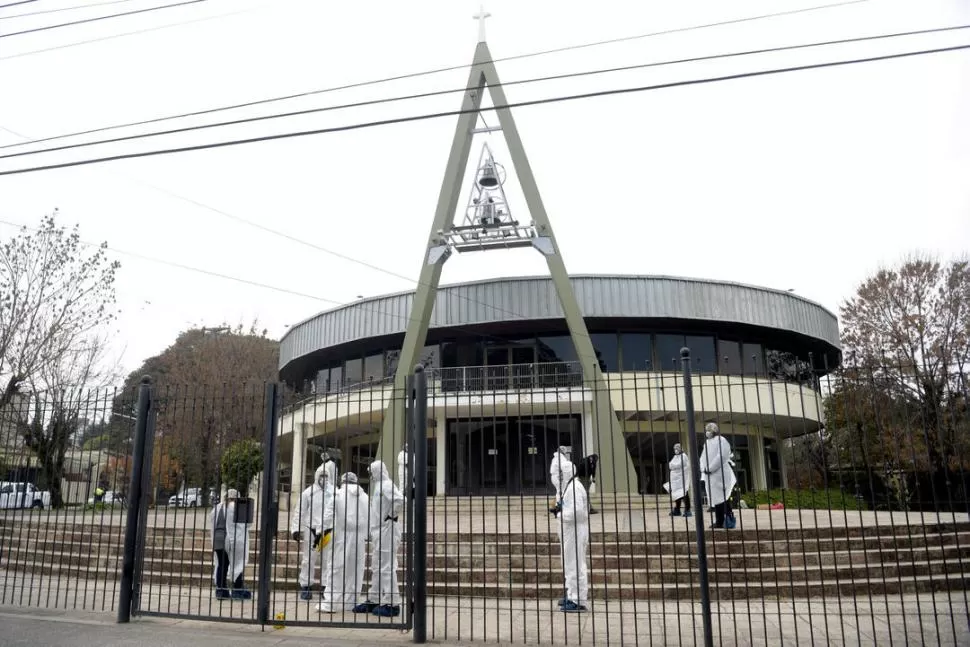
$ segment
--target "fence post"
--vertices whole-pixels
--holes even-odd
[[[279,401],[278,384],[268,382],[265,389],[264,408],[264,449],[263,484],[260,506],[261,513],[259,534],[258,579],[258,598],[257,620],[262,625],[269,623],[270,609],[270,595],[272,571],[272,558],[277,529],[278,515],[278,502],[276,477],[277,455],[277,424],[279,409]]]
[[[151,378],[146,375],[141,379],[137,406],[135,431],[133,446],[131,472],[128,493],[128,505],[123,555],[123,562],[117,619],[118,624],[130,622],[135,581],[136,557],[139,540],[139,529],[144,501],[143,479],[146,448],[150,426],[149,419],[152,401]]]
[[[414,443],[414,463],[412,470],[414,477],[414,534],[412,539],[414,548],[414,605],[413,642],[418,643],[426,643],[427,639],[427,479],[427,396],[428,392],[427,375],[423,366],[419,364],[415,368]]]
[[[691,487],[695,512],[695,526],[700,584],[700,596],[705,647],[713,647],[713,640],[708,568],[705,537],[704,518],[700,488],[700,468],[695,421],[689,348],[683,347],[681,352],[685,394],[685,404],[692,477]]]

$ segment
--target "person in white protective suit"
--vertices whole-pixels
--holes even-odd
[[[292,539],[300,544],[300,568],[298,577],[301,599],[309,601],[312,597],[312,590],[317,562],[322,560],[322,556],[315,548],[320,538],[320,530],[332,525],[332,496],[327,497],[329,471],[326,466],[332,461],[318,467],[314,476],[314,482],[301,493],[299,512],[291,516],[290,527]],[[327,573],[325,563],[322,572]]]
[[[230,489],[227,493],[225,502],[220,502],[212,511],[213,545],[216,559],[214,566],[214,583],[216,587],[216,597],[220,599],[250,599],[253,595],[245,588],[244,574],[249,554],[249,524],[236,522],[236,506],[240,497],[238,490]],[[231,581],[231,591],[228,589]]]
[[[408,460],[408,446],[406,442],[402,449],[398,454],[397,459],[397,466],[398,478],[397,483],[398,487],[405,496],[409,497],[413,495],[413,477],[409,484],[406,479]]]
[[[369,497],[358,484],[357,474],[349,472],[342,476],[341,487],[336,490],[334,510],[334,527],[332,544],[332,580],[326,588],[322,601],[318,606],[318,611],[325,613],[355,609],[361,596],[366,558],[366,545],[369,529]]]
[[[572,463],[562,463],[562,497],[559,502],[560,514],[558,515],[560,522],[561,552],[566,590],[566,598],[559,604],[562,612],[577,612],[586,611],[589,600],[589,575],[587,561],[587,556],[589,541],[589,502],[585,487],[577,477]]]
[[[706,489],[709,504],[715,509],[715,524],[711,527],[731,529],[737,525],[731,506],[730,497],[737,481],[733,468],[732,451],[729,441],[721,436],[718,425],[712,422],[705,425],[705,444],[699,460],[699,464]]]
[[[670,478],[668,482],[664,484],[664,488],[670,495],[674,502],[674,506],[671,512],[671,516],[681,516],[681,505],[684,505],[684,517],[692,517],[689,493],[692,473],[690,463],[687,454],[682,451],[681,443],[676,443],[673,448],[674,456],[669,463]]]
[[[549,469],[550,481],[556,492],[556,502],[560,501],[562,497],[562,488],[565,482],[563,479],[563,469],[565,465],[573,466],[571,455],[571,448],[561,445],[553,455]]]
[[[369,470],[371,485],[371,492],[369,504],[369,532],[371,556],[372,579],[366,601],[354,607],[354,613],[364,613],[371,612],[377,616],[390,617],[399,615],[401,596],[397,573],[397,553],[403,534],[399,521],[404,507],[404,496],[393,482],[385,464],[378,460],[371,463]]]

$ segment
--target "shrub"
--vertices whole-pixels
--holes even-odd
[[[782,490],[766,490],[748,492],[742,495],[742,499],[753,509],[760,504],[768,504],[780,502],[787,508],[796,509],[819,509],[862,510],[867,509],[865,502],[861,501],[851,494],[845,493],[837,488],[826,489]]]
[[[257,440],[242,440],[231,444],[221,458],[221,472],[223,484],[228,488],[235,489],[239,491],[241,497],[248,497],[249,486],[252,481],[263,469],[263,448]]]

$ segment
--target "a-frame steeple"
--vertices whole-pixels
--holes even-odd
[[[470,251],[531,245],[545,257],[582,370],[584,385],[590,389],[593,402],[592,429],[585,429],[586,452],[600,455],[597,483],[602,492],[622,492],[635,490],[637,481],[621,428],[612,404],[608,387],[604,378],[515,123],[499,78],[484,36],[484,20],[490,15],[483,11],[474,17],[479,20],[479,36],[434,216],[394,381],[395,397],[386,411],[378,454],[391,468],[404,441],[404,402],[399,397],[425,343],[443,265],[453,251]],[[495,204],[495,198],[504,203],[504,191],[489,190],[491,181],[482,182],[484,169],[490,164],[493,172],[500,172],[487,144],[483,150],[475,185],[481,190],[476,204],[471,199],[465,218],[456,226],[455,216],[484,95],[487,88],[500,124],[498,129],[504,137],[531,219],[527,224],[511,219],[507,204]],[[489,211],[485,201],[490,197],[496,209]],[[497,220],[483,223],[482,218],[494,215]]]

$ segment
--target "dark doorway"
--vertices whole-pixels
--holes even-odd
[[[549,492],[548,466],[556,449],[561,445],[572,445],[574,459],[583,456],[581,424],[578,415],[519,417],[487,419],[454,419],[448,421],[447,429],[448,495],[537,495]]]

